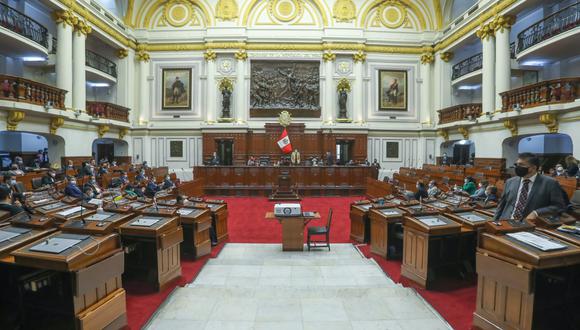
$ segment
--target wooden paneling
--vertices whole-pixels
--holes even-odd
[[[428,260],[428,246],[429,240],[426,234],[404,226],[404,236],[403,263],[401,267],[401,274],[406,277],[418,283],[423,286],[426,286],[427,282]]]

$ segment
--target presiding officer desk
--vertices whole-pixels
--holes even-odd
[[[366,178],[375,175],[372,167],[368,166],[282,166],[278,167],[268,166],[199,166],[194,168],[194,178],[205,178],[205,195],[257,195],[266,196],[271,193],[272,187],[278,185],[278,176],[284,171],[288,171],[293,185],[295,185],[299,195],[307,196],[334,195],[360,195],[366,191]]]

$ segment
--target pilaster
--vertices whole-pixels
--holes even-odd
[[[510,90],[511,74],[511,64],[510,43],[509,36],[511,27],[515,22],[515,16],[506,15],[504,16],[498,16],[490,23],[494,29],[495,37],[495,110],[498,111],[502,109],[502,101],[500,93]]]
[[[335,104],[334,99],[334,89],[333,74],[334,62],[336,58],[336,54],[328,51],[323,53],[323,57],[325,74],[324,104],[322,115],[322,122],[330,124],[334,121]]]
[[[211,124],[215,123],[216,121],[216,84],[215,78],[217,53],[210,49],[204,53],[204,57],[206,61],[207,79],[207,91],[206,114],[206,123]]]
[[[363,80],[363,65],[366,60],[366,53],[359,51],[353,55],[354,67],[353,71],[355,76],[354,86],[353,93],[353,121],[356,123],[364,123],[364,118],[363,120],[364,112],[364,108]]]
[[[482,113],[493,113],[495,110],[495,96],[496,92],[495,85],[495,43],[494,30],[492,24],[484,24],[475,34],[481,39],[483,51],[482,68]]]

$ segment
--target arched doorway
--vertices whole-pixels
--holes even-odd
[[[125,140],[109,138],[101,138],[93,141],[92,148],[92,154],[93,158],[99,162],[105,160],[108,162],[112,162],[114,159],[119,164],[128,162],[127,161],[129,149],[128,143]]]
[[[51,166],[61,167],[61,159],[65,154],[65,140],[60,136],[44,133],[17,131],[0,131],[0,156],[3,170],[10,164],[16,154],[22,155],[25,166],[31,165],[38,150],[43,150],[47,147],[49,159]]]
[[[450,141],[447,141],[441,144],[440,151],[442,156],[445,152],[448,157],[449,164],[464,165],[470,163],[470,158],[475,157],[475,143],[470,140],[454,140]]]
[[[506,160],[506,164],[511,168],[517,159],[518,154],[526,152],[533,153],[541,157],[542,163],[542,167],[547,170],[558,163],[563,163],[565,157],[569,155],[573,154],[573,142],[570,136],[566,134],[555,133],[553,134],[534,134],[512,137],[504,140],[502,144],[502,155]]]

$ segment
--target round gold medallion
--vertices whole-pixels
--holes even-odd
[[[277,20],[284,22],[289,22],[301,17],[303,12],[302,0],[270,0],[268,9],[271,16]]]
[[[190,3],[186,1],[180,0],[173,0],[166,3],[164,9],[164,17],[167,23],[175,27],[182,27],[190,22],[193,14],[193,9]]]
[[[404,24],[407,18],[407,13],[404,6],[398,2],[394,1],[387,1],[381,5],[378,9],[377,14],[381,22],[385,27],[389,28],[394,29],[398,28]]]

